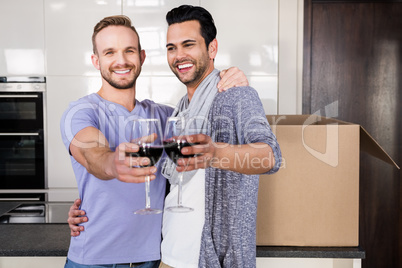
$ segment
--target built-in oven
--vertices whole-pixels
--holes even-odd
[[[0,190],[9,189],[45,189],[45,154],[44,99],[46,88],[46,81],[44,77],[0,77]]]

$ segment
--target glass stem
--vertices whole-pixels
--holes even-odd
[[[150,178],[148,174],[145,178],[145,188],[146,196],[145,194],[146,200],[146,209],[149,209],[151,207],[150,204]]]
[[[181,207],[182,205],[182,186],[183,178],[183,174],[181,171],[179,174],[178,190],[178,206]]]

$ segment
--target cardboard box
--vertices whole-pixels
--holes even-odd
[[[257,245],[282,246],[359,246],[359,157],[361,149],[399,168],[391,158],[361,126],[333,119],[312,115],[277,115],[267,117],[272,129],[276,136],[281,148],[283,160],[282,167],[276,174],[260,176],[257,219]]]

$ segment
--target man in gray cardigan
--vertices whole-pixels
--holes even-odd
[[[281,162],[281,152],[275,137],[270,128],[257,92],[252,87],[242,87],[232,88],[224,93],[217,94],[216,85],[219,81],[219,71],[214,68],[214,61],[217,51],[216,30],[212,16],[204,8],[185,5],[171,10],[166,17],[169,26],[167,36],[167,55],[169,66],[178,79],[187,86],[187,93],[177,105],[173,115],[183,117],[188,121],[196,119],[197,127],[201,134],[191,136],[191,142],[200,144],[182,149],[183,154],[196,154],[196,157],[180,159],[177,166],[166,161],[161,173],[172,182],[171,190],[165,200],[165,208],[176,202],[177,190],[175,185],[176,173],[185,171],[186,183],[183,195],[183,203],[199,207],[195,211],[185,214],[173,213],[165,210],[163,222],[162,259],[161,267],[206,267],[210,268],[221,267],[256,267],[256,215],[259,174],[275,173],[279,169]],[[197,206],[197,202],[205,202],[204,211],[202,206]],[[200,247],[193,247],[198,243]],[[199,184],[200,179],[204,185]]]

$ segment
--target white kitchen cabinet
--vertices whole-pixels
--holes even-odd
[[[241,0],[225,0],[221,1],[207,0],[201,0],[200,5],[207,9],[212,15],[217,27],[218,53],[215,62],[215,66],[219,69],[224,69],[232,66],[236,66],[246,73],[251,86],[256,89],[262,102],[266,114],[277,114],[278,106],[278,91],[281,87],[278,83],[278,56],[279,52],[278,45],[279,17],[278,0],[253,0],[252,2]]]
[[[44,76],[45,72],[45,63],[44,26],[43,0],[2,0],[0,3],[0,34],[1,38],[0,47],[0,76]]]
[[[48,186],[51,190],[55,188],[66,188],[77,187],[68,152],[63,143],[61,138],[60,127],[60,121],[63,113],[67,108],[69,103],[91,93],[98,91],[102,82],[99,77],[73,76],[49,76],[47,82],[48,89],[47,92],[47,102],[48,118],[47,122],[48,136]],[[52,197],[51,201],[55,201]]]
[[[91,64],[92,44],[91,39],[94,27],[102,18],[112,15],[121,14],[121,1],[92,1],[70,0],[44,0],[45,6],[45,20],[47,63],[47,76],[60,75],[66,76],[75,75],[81,75],[85,76],[99,73]]]
[[[278,72],[278,0],[253,0],[252,2],[241,0],[224,0],[220,1],[210,0],[201,0],[200,5],[207,9],[213,15],[218,32],[217,36],[218,42],[218,54],[216,60],[215,66],[219,68],[224,68],[228,66],[238,66],[248,75],[271,75],[276,76]]]
[[[256,89],[257,92],[264,108],[265,114],[277,114],[278,105],[277,101],[278,97],[278,80],[277,76],[267,76],[248,76],[248,79],[251,86]]]
[[[279,61],[278,70],[279,74],[278,79],[278,114],[302,114],[302,76],[303,54],[303,18],[304,0],[279,0],[279,15],[278,19],[279,27],[279,35],[278,39],[279,53]]]
[[[8,268],[12,267],[27,268],[33,268],[37,267],[38,268],[47,268],[64,267],[64,265],[66,261],[66,257],[0,257],[0,268]]]

